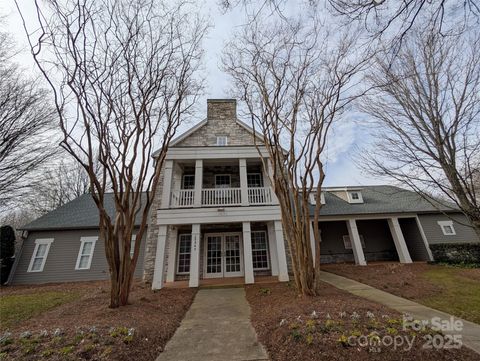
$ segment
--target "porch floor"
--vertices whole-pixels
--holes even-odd
[[[215,288],[238,287],[243,287],[245,283],[245,277],[229,277],[225,278],[219,278],[201,279],[200,281],[199,288]],[[278,282],[278,276],[255,276],[255,284],[263,284],[274,283]],[[165,288],[188,288],[189,281],[187,280],[182,281],[166,282],[164,285]]]

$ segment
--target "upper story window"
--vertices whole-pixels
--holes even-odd
[[[182,184],[182,189],[194,189],[195,183],[195,175],[183,175]]]
[[[94,252],[95,244],[98,238],[96,237],[81,237],[81,243],[78,256],[75,268],[77,270],[85,270],[90,269],[91,264]]]
[[[263,182],[262,175],[259,173],[248,173],[247,176],[247,185],[249,188],[256,187],[263,187]]]
[[[216,141],[216,145],[219,146],[224,146],[228,145],[228,140],[227,136],[217,136]]]
[[[348,199],[349,203],[363,203],[363,199],[362,195],[360,191],[348,191],[347,194]]]
[[[221,174],[219,175],[215,175],[215,188],[230,188],[231,186],[231,176],[228,174]]]
[[[315,193],[310,193],[309,196],[309,202],[314,205],[316,205],[316,198]],[[325,197],[325,196],[324,192],[321,192],[320,196],[320,200],[322,205],[326,204]]]
[[[453,225],[453,221],[449,220],[450,221],[439,221],[437,222],[441,228],[444,235],[448,236],[452,235],[456,235],[456,233],[455,229]]]
[[[42,272],[44,268],[49,251],[51,244],[54,239],[36,239],[35,242],[35,246],[33,254],[29,265],[28,272]]]

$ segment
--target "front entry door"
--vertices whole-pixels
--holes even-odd
[[[213,278],[230,277],[243,276],[243,263],[242,250],[241,233],[220,233],[216,234],[206,234],[205,261],[205,278]]]

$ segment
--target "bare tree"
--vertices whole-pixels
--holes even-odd
[[[42,168],[41,172],[31,184],[30,183],[28,194],[24,195],[24,200],[20,202],[22,206],[27,208],[36,214],[41,215],[51,211],[81,196],[90,192],[90,178],[84,167],[74,159],[70,158],[59,159],[57,162],[48,165]],[[101,176],[99,164],[97,160],[94,164],[94,171],[98,178]]]
[[[406,1],[390,0],[327,0],[335,14],[341,15],[350,20],[363,22],[366,29],[376,36],[383,35],[389,30],[393,30],[394,38],[397,42],[397,45],[401,45],[404,37],[412,28],[417,28],[425,23],[425,19],[430,19],[437,31],[441,33],[454,26],[458,26],[461,22],[463,27],[472,22],[477,24],[480,19],[480,6],[477,0],[467,0],[463,1],[451,0],[410,0]]]
[[[55,123],[54,116],[55,112],[53,106],[48,100],[47,92],[37,86],[37,80],[28,78],[23,75],[21,68],[11,60],[14,53],[14,46],[8,34],[0,32],[0,210],[8,207],[12,201],[24,194],[38,170],[55,152],[55,144],[52,130]]]
[[[63,133],[62,147],[78,161],[89,175],[91,193],[99,212],[100,239],[104,241],[110,271],[112,308],[127,304],[142,239],[146,230],[148,215],[157,187],[168,146],[182,118],[188,116],[201,89],[201,82],[197,74],[202,53],[201,41],[208,27],[203,20],[190,14],[195,13],[187,3],[166,4],[152,0],[103,0],[91,1],[69,0],[60,2],[49,0],[45,9],[36,1],[38,24],[28,26],[24,23],[34,60],[54,93],[60,127]],[[109,214],[105,208],[105,193],[111,189],[114,195],[115,214]],[[130,244],[137,214],[141,222],[136,234],[133,256],[130,256]],[[156,147],[159,151],[152,168],[152,152]],[[95,165],[98,160],[101,174],[96,174]],[[17,7],[21,14],[21,7],[17,1]]]
[[[295,21],[291,20],[278,22],[256,22],[243,29],[227,46],[223,59],[224,68],[234,80],[236,96],[244,101],[253,127],[263,135],[263,144],[257,144],[258,150],[264,145],[270,157],[269,165],[262,158],[266,172],[271,167],[270,181],[279,200],[284,228],[291,256],[295,281],[300,294],[315,295],[319,292],[320,272],[320,236],[318,222],[321,205],[321,188],[324,178],[323,155],[330,129],[352,99],[355,76],[365,63],[354,58],[353,54],[358,50],[355,45],[355,37],[336,33],[335,37],[316,21],[305,19]],[[310,208],[311,196],[316,201],[312,215]],[[309,220],[313,214],[314,221],[312,236]],[[315,255],[312,251],[311,236],[315,238]]]
[[[363,157],[368,170],[377,175],[385,175],[393,178],[412,188],[429,200],[429,194],[438,194],[459,207],[471,222],[480,237],[480,189],[477,182],[480,168],[480,33],[441,36],[432,26],[429,31],[409,34],[402,49],[392,64],[387,63],[384,57],[378,56],[374,69],[366,79],[376,89],[362,103],[362,109],[374,118],[377,125],[375,151]]]

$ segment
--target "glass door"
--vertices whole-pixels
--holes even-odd
[[[243,259],[241,237],[241,233],[224,233],[220,234],[205,234],[205,256],[204,277],[207,278],[234,277],[243,276]]]
[[[240,234],[227,234],[224,236],[225,262],[225,268],[224,273],[225,277],[242,276],[242,264]]]
[[[206,271],[205,278],[214,278],[223,277],[222,256],[222,235],[216,235],[210,234],[206,236],[206,255],[205,259],[206,267]]]

